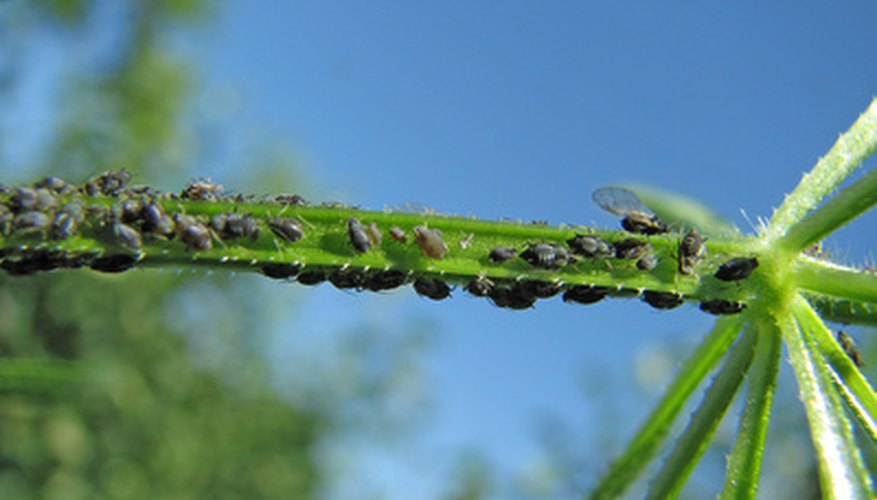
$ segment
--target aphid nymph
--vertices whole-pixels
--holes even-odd
[[[837,340],[845,352],[857,367],[861,368],[863,366],[860,353],[857,348],[855,343],[851,337],[842,330],[838,330],[837,335]]]
[[[705,301],[700,303],[700,309],[705,312],[715,315],[727,315],[739,313],[745,309],[746,305],[741,303],[720,299]]]
[[[679,272],[685,275],[689,275],[693,273],[695,267],[700,261],[705,252],[704,239],[695,229],[690,229],[684,236],[679,245],[678,251],[679,267]]]
[[[401,228],[394,226],[389,230],[389,234],[392,239],[400,243],[407,243],[407,237],[405,233]]]
[[[294,242],[298,241],[304,236],[301,225],[296,219],[285,217],[272,217],[267,220],[267,223],[272,232],[279,237],[287,241]]]
[[[492,249],[489,255],[489,261],[496,263],[504,262],[508,260],[512,259],[517,256],[517,252],[513,247],[497,247]]]
[[[648,243],[634,238],[628,238],[615,243],[615,249],[616,257],[620,259],[631,260],[635,260],[640,258],[649,253],[651,248]]]
[[[356,251],[360,253],[365,253],[370,249],[372,242],[365,228],[359,220],[354,217],[350,217],[347,222],[347,233],[351,244]]]
[[[175,219],[177,235],[184,244],[190,249],[198,251],[203,251],[210,250],[212,246],[211,232],[206,226],[202,224],[193,216],[182,214],[176,214]]]
[[[664,310],[673,309],[679,306],[684,302],[683,297],[679,294],[671,292],[665,292],[646,290],[643,294],[642,300],[654,308]]]
[[[566,241],[573,253],[590,258],[606,258],[615,255],[615,248],[608,242],[599,237],[587,235],[578,235]]]
[[[451,290],[449,286],[442,280],[430,278],[419,278],[414,281],[413,287],[418,294],[433,300],[442,300],[450,296]]]
[[[559,269],[568,263],[570,257],[566,249],[563,247],[549,243],[532,244],[520,254],[520,257],[530,264],[537,267],[548,269]]]
[[[435,229],[430,229],[424,226],[416,226],[413,229],[417,243],[424,255],[433,259],[441,259],[448,253],[448,248],[442,237],[441,232]]]
[[[759,264],[757,258],[753,257],[749,258],[745,257],[735,257],[722,264],[715,273],[715,278],[724,281],[738,281],[747,278]]]

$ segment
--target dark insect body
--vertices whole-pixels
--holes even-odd
[[[319,268],[316,268],[311,270],[306,270],[298,274],[296,279],[300,284],[310,286],[316,285],[326,281],[326,275],[325,271]]]
[[[407,277],[406,273],[398,270],[387,270],[374,272],[366,276],[365,280],[362,286],[364,289],[372,291],[380,291],[394,289],[404,284]]]
[[[137,263],[137,258],[132,255],[122,254],[120,255],[114,255],[95,258],[89,265],[90,268],[94,270],[106,273],[117,273],[125,271],[132,268]]]
[[[472,295],[478,297],[487,297],[490,293],[495,285],[493,281],[487,278],[481,277],[470,282],[465,286],[465,290]]]
[[[646,290],[643,294],[642,300],[651,306],[657,309],[667,310],[676,308],[683,304],[683,297],[679,294],[671,292],[663,292]]]
[[[259,239],[261,231],[258,219],[255,218],[250,214],[227,213],[215,214],[211,219],[210,226],[224,239],[233,239],[241,237],[247,237],[254,241]]]
[[[607,296],[609,291],[608,288],[588,285],[582,285],[569,288],[563,295],[563,302],[574,302],[582,304],[590,304],[598,302]]]
[[[566,249],[557,245],[549,243],[532,244],[520,254],[520,257],[533,266],[548,269],[559,269],[566,265],[569,261],[570,257]]]
[[[284,193],[282,194],[275,195],[267,198],[267,200],[272,202],[285,205],[300,206],[305,206],[308,204],[306,200],[299,195],[295,194],[288,194]]]
[[[546,299],[558,295],[563,289],[563,285],[557,282],[553,282],[529,280],[525,280],[517,282],[516,287],[524,294],[540,299]]]
[[[442,237],[441,231],[430,229],[424,226],[415,226],[413,230],[417,244],[420,248],[422,253],[429,258],[436,259],[441,259],[448,253],[448,248]]]
[[[12,221],[12,229],[17,234],[24,235],[40,233],[44,232],[50,225],[50,220],[48,216],[42,212],[36,211],[28,211],[17,214]]]
[[[108,196],[117,196],[124,190],[131,179],[131,174],[126,171],[123,170],[119,171],[108,171],[87,181],[81,190],[86,194],[90,196],[95,196],[100,194]]]
[[[401,228],[393,226],[389,231],[389,234],[392,239],[400,243],[407,243],[407,237],[404,231]]]
[[[137,251],[142,247],[142,238],[139,232],[130,226],[120,222],[113,224],[112,231],[117,241],[128,249]]]
[[[629,232],[647,235],[662,234],[668,231],[667,227],[639,198],[636,194],[626,188],[616,187],[603,187],[594,191],[592,195],[593,201],[604,210],[618,216],[622,216],[622,227]]]
[[[418,294],[433,300],[442,300],[450,296],[451,290],[449,286],[443,280],[428,278],[419,278],[414,281],[413,287]]]
[[[507,261],[517,256],[517,252],[514,248],[508,247],[497,247],[492,249],[489,255],[489,260],[495,263],[499,263]]]
[[[354,249],[359,253],[365,253],[370,249],[372,242],[365,228],[359,220],[354,217],[350,217],[347,222],[347,232],[349,240]]]
[[[304,235],[301,225],[296,219],[285,217],[274,217],[268,219],[267,222],[269,229],[277,236],[289,242],[295,242],[300,240]]]
[[[43,251],[37,250],[24,257],[16,259],[6,259],[0,262],[0,267],[11,275],[18,276],[30,275],[39,272],[50,271],[64,266],[65,257],[63,252],[55,251]]]
[[[50,237],[55,240],[62,240],[70,237],[75,233],[82,218],[77,218],[76,215],[66,211],[60,210],[55,215],[52,221],[50,231]]]
[[[5,206],[7,205],[0,204],[0,235],[7,235],[11,230],[13,223],[14,218],[14,214]]]
[[[14,193],[9,200],[10,205],[14,212],[33,211],[48,211],[54,209],[57,205],[57,200],[52,192],[46,189],[19,188]]]
[[[615,250],[612,244],[596,236],[584,235],[578,235],[566,241],[573,253],[590,258],[607,258],[615,255]]]
[[[177,235],[180,239],[189,249],[197,251],[204,251],[212,249],[212,242],[210,230],[193,216],[182,214],[176,214],[175,218],[176,230]]]
[[[693,229],[687,232],[680,243],[678,250],[679,268],[680,273],[686,275],[691,275],[694,271],[695,266],[700,262],[705,252],[704,239],[698,232]]]
[[[746,305],[741,303],[720,299],[701,302],[700,309],[705,312],[716,315],[727,315],[739,313],[745,309]]]
[[[652,247],[646,242],[633,238],[628,238],[615,243],[615,250],[616,258],[628,260],[636,260],[648,254]]]
[[[729,260],[721,265],[716,272],[714,276],[718,279],[724,281],[738,281],[747,278],[759,264],[757,258],[736,257]]]
[[[646,271],[650,271],[656,268],[658,264],[658,259],[653,253],[648,253],[641,258],[636,262],[636,266],[639,270]]]
[[[202,201],[215,201],[217,198],[224,190],[223,186],[215,184],[208,179],[202,179],[191,182],[180,194],[180,198],[184,199]]]
[[[331,273],[328,278],[329,282],[337,288],[340,289],[362,288],[365,282],[365,276],[361,270],[356,268],[342,268]]]
[[[50,176],[42,179],[34,183],[34,188],[41,188],[49,190],[57,194],[68,194],[76,190],[70,186],[62,179],[58,177]]]
[[[143,229],[148,232],[168,238],[172,238],[175,234],[176,230],[176,225],[174,219],[166,213],[162,207],[154,202],[150,202],[145,205],[142,210],[143,225]]]
[[[857,367],[862,368],[863,365],[861,360],[861,356],[852,338],[842,330],[839,330],[836,337],[838,342],[844,351]]]
[[[497,307],[518,310],[523,310],[531,308],[536,303],[537,298],[516,283],[510,285],[506,283],[501,284],[493,287],[490,291],[488,297]]]
[[[278,279],[288,279],[294,277],[300,271],[300,266],[289,263],[266,263],[261,266],[262,273],[269,278]]]

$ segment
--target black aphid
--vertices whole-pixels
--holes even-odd
[[[720,299],[701,302],[700,309],[705,312],[716,315],[727,315],[739,313],[746,308],[746,305],[741,303]]]
[[[214,183],[209,179],[201,179],[191,182],[180,194],[180,198],[184,199],[204,201],[215,201],[222,192],[224,188],[220,185]]]
[[[35,211],[46,211],[54,209],[57,205],[57,200],[53,193],[47,189],[34,189],[25,187],[17,189],[9,199],[10,206],[14,212]]]
[[[79,213],[80,217],[77,216],[69,211],[59,210],[55,215],[52,220],[50,231],[50,236],[52,239],[59,240],[66,239],[74,234],[81,220],[81,209]]]
[[[319,268],[312,269],[306,270],[297,275],[296,279],[300,284],[310,286],[316,285],[326,281],[326,275],[325,271]]]
[[[511,284],[503,283],[493,287],[490,291],[488,297],[497,307],[506,308],[516,310],[524,310],[533,307],[537,299],[536,297],[516,284]]]
[[[87,181],[83,188],[83,192],[91,197],[100,194],[111,196],[117,196],[127,185],[131,179],[131,174],[126,171],[123,170],[119,171],[108,171]]]
[[[563,295],[563,302],[575,302],[583,304],[590,304],[598,302],[608,295],[609,289],[605,287],[586,285],[570,287]]]
[[[148,232],[168,238],[172,238],[176,231],[176,225],[173,218],[167,214],[161,206],[154,202],[150,202],[145,205],[142,210],[143,224],[143,229]]]
[[[7,235],[11,231],[14,218],[14,214],[5,206],[7,205],[0,204],[0,235]]]
[[[283,193],[268,197],[267,200],[273,202],[285,205],[300,206],[306,206],[308,203],[304,198],[297,194],[289,194]]]
[[[304,235],[301,225],[296,219],[285,217],[274,217],[268,219],[267,222],[269,228],[277,236],[287,241],[294,242],[299,241]]]
[[[441,231],[434,229],[430,229],[424,226],[415,226],[413,230],[417,244],[420,248],[422,253],[426,256],[433,259],[441,259],[448,253],[448,248],[442,237]]]
[[[530,264],[537,267],[548,269],[558,269],[569,263],[570,257],[565,248],[551,243],[532,244],[520,254],[520,257]]]
[[[658,257],[651,253],[648,253],[642,257],[636,262],[636,266],[639,270],[646,271],[650,271],[657,267],[658,263]]]
[[[405,233],[401,228],[394,226],[389,230],[389,234],[392,239],[400,243],[407,243],[407,237]]]
[[[857,367],[861,368],[863,366],[860,353],[857,348],[852,338],[842,330],[837,331],[837,338],[838,342],[845,352]]]
[[[50,218],[44,213],[37,211],[26,211],[15,216],[12,222],[12,228],[15,233],[22,235],[32,234],[44,232],[50,226]]]
[[[342,289],[361,288],[365,282],[365,276],[361,269],[353,268],[345,268],[343,269],[337,269],[329,275],[328,280],[337,288]]]
[[[622,227],[629,232],[648,235],[666,233],[668,228],[639,198],[636,194],[626,188],[616,187],[603,187],[594,191],[592,195],[594,202],[604,210],[615,215],[622,216]]]
[[[94,270],[106,273],[116,273],[125,271],[132,268],[137,263],[137,259],[134,255],[120,254],[95,258],[89,265],[90,268]]]
[[[139,250],[142,245],[142,238],[139,232],[129,225],[119,222],[113,224],[112,229],[114,235],[117,241],[124,246],[132,250]]]
[[[671,292],[663,292],[646,290],[643,294],[642,300],[651,306],[657,309],[673,309],[679,307],[684,302],[683,297],[679,294]]]
[[[300,266],[289,263],[266,263],[261,266],[262,273],[266,276],[275,279],[288,279],[294,277],[300,271]]]
[[[398,270],[386,270],[384,271],[376,271],[366,276],[363,288],[372,291],[380,291],[393,289],[405,284],[407,274]]]
[[[719,267],[714,276],[718,279],[724,281],[738,281],[747,278],[759,264],[757,258],[735,257],[726,262]]]
[[[354,217],[350,217],[347,222],[347,230],[349,241],[355,250],[360,253],[365,253],[371,248],[372,243],[365,228],[359,220]]]
[[[524,294],[540,299],[544,299],[552,297],[560,293],[563,289],[563,285],[557,282],[553,282],[529,280],[524,280],[517,282],[515,286]]]
[[[62,179],[58,177],[50,176],[39,180],[33,184],[33,187],[47,189],[57,194],[68,194],[75,189],[70,186]]]
[[[442,300],[450,296],[451,290],[449,286],[442,280],[430,278],[419,278],[414,281],[413,287],[418,294],[433,300]]]
[[[224,239],[233,239],[241,237],[247,237],[254,241],[258,239],[260,235],[260,228],[259,221],[250,214],[227,213],[215,214],[211,219],[210,226]]]
[[[200,223],[195,217],[183,214],[176,214],[174,219],[176,224],[176,232],[181,241],[191,250],[202,251],[210,250],[212,247],[212,239],[210,231],[205,225]]]
[[[37,272],[42,272],[56,269],[61,266],[64,256],[63,252],[53,251],[35,251],[18,259],[6,259],[0,262],[0,267],[12,275],[20,276],[33,274]]]
[[[590,258],[607,258],[615,255],[615,250],[611,244],[599,237],[587,235],[578,235],[566,241],[573,253]]]
[[[513,258],[517,256],[517,252],[514,248],[508,247],[497,247],[492,249],[489,255],[490,261],[496,263],[504,262]]]
[[[480,277],[466,284],[464,289],[469,293],[477,297],[487,297],[495,286],[494,281],[484,277]]]
[[[628,238],[615,243],[615,249],[616,257],[620,259],[632,260],[636,260],[650,253],[651,247],[647,242],[639,240],[635,238]]]
[[[704,239],[697,231],[691,228],[684,236],[679,245],[678,254],[678,260],[680,274],[688,275],[692,274],[696,265],[700,262],[705,252]]]
[[[129,198],[112,207],[112,211],[113,215],[116,219],[128,224],[139,222],[142,217],[143,206],[140,200],[133,198]]]

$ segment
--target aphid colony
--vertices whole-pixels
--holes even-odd
[[[147,240],[179,241],[190,252],[204,252],[234,240],[256,242],[266,234],[278,244],[294,244],[307,236],[302,219],[282,214],[290,206],[308,206],[299,195],[283,194],[264,199],[282,206],[275,215],[264,218],[229,210],[209,216],[187,214],[181,207],[172,213],[165,211],[177,199],[205,202],[245,202],[250,197],[224,195],[222,187],[202,179],[191,183],[179,195],[156,192],[145,186],[129,186],[131,174],[121,171],[100,174],[78,188],[52,176],[20,189],[2,188],[8,201],[0,204],[0,235],[22,237],[40,236],[63,241],[84,230],[113,243],[119,252],[104,255],[47,250],[31,251],[22,256],[0,253],[0,268],[17,275],[62,268],[87,266],[102,272],[121,272],[136,265]],[[603,188],[594,192],[594,201],[606,211],[623,217],[622,227],[637,236],[611,241],[592,234],[576,234],[562,243],[545,241],[528,243],[524,249],[501,245],[490,250],[485,261],[497,266],[519,259],[536,269],[558,270],[583,260],[627,260],[639,270],[649,272],[660,264],[647,236],[668,233],[668,227],[631,192],[622,188]],[[592,285],[569,285],[524,274],[518,279],[475,278],[463,286],[473,296],[487,298],[500,308],[529,309],[537,301],[561,294],[564,302],[591,304],[611,296],[641,296],[642,300],[656,309],[673,309],[683,304],[683,296],[673,292],[621,290]],[[389,269],[372,269],[353,266],[307,266],[297,263],[259,263],[259,268],[267,276],[312,286],[327,281],[339,289],[384,291],[410,283],[419,295],[439,301],[450,296],[453,288],[437,274]],[[352,256],[368,253],[383,244],[383,231],[377,224],[349,216],[342,231]],[[442,260],[452,253],[441,231],[423,224],[409,230],[423,259]],[[690,276],[705,254],[704,237],[690,229],[680,240],[677,253],[678,271]],[[738,257],[721,264],[714,276],[719,281],[739,281],[747,278],[759,264],[755,257]],[[700,309],[713,314],[732,314],[744,310],[745,304],[718,299],[701,302]],[[390,244],[409,245],[409,233],[398,225],[386,228]],[[472,248],[474,232],[460,239],[460,250]],[[77,194],[112,202],[86,205]]]

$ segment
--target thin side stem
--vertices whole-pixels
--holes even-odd
[[[793,266],[792,271],[795,282],[799,288],[838,298],[877,304],[877,275],[862,271],[835,265],[827,262],[808,259],[799,259]]]
[[[650,487],[647,498],[656,499],[676,498],[708,446],[715,431],[735,396],[751,364],[755,349],[757,334],[753,328],[746,328],[745,332],[737,344],[732,348],[727,360],[709,388],[701,405],[693,415],[686,429],[676,444],[669,458]]]

